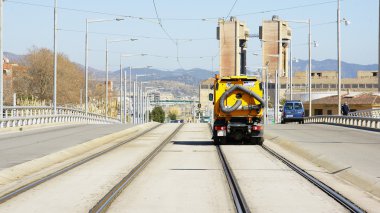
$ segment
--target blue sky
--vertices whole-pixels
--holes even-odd
[[[215,38],[216,34],[217,18],[227,16],[235,0],[155,0],[158,14],[165,29],[173,39],[178,39],[178,52],[180,64],[176,60],[177,48],[174,42],[170,40],[157,23],[156,16],[152,0],[58,0],[58,7],[106,13],[104,14],[62,9],[58,9],[58,49],[72,60],[79,63],[84,64],[85,49],[84,44],[85,19],[110,19],[118,17],[117,15],[143,17],[143,19],[133,18],[127,18],[123,21],[113,22],[91,23],[89,27],[89,66],[104,70],[105,64],[105,39],[119,39],[138,38],[138,41],[113,43],[109,45],[110,55],[110,70],[118,70],[120,53],[128,54],[143,53],[161,56],[171,56],[166,58],[147,56],[139,56],[124,58],[122,63],[127,66],[140,67],[149,65],[161,69],[173,70],[182,67],[186,69],[197,68],[211,69],[212,65],[211,56],[218,54],[218,44]],[[269,19],[275,14],[286,20],[312,20],[312,39],[318,41],[319,46],[312,50],[313,60],[336,59],[336,23],[323,24],[336,21],[336,2],[327,0],[268,0],[264,1],[238,0],[230,15],[239,15],[238,19],[246,22],[252,34],[257,33],[263,19]],[[18,54],[26,54],[33,46],[53,49],[53,10],[54,0],[7,0],[4,4],[4,50]],[[342,59],[347,62],[363,64],[377,63],[378,47],[378,0],[343,0],[341,4],[341,15],[352,23],[348,26],[342,25]],[[302,24],[290,24],[293,28],[293,55],[298,58],[307,60],[307,27]],[[260,41],[256,38],[251,38],[248,44],[248,50],[252,52],[260,51]],[[250,55],[247,60],[248,66],[253,67],[261,66],[259,56]],[[312,4],[323,3],[319,5],[285,10],[271,11],[278,9]],[[218,65],[218,56],[214,61],[214,70]],[[260,11],[270,11],[265,13],[255,13]],[[47,6],[33,6],[34,4]]]

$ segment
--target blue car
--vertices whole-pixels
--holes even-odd
[[[286,101],[283,108],[281,118],[281,123],[284,124],[288,122],[297,122],[301,124],[305,123],[304,122],[304,119],[305,113],[303,105],[301,101],[289,100],[290,101]]]

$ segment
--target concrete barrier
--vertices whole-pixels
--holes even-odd
[[[284,139],[275,135],[265,133],[264,137],[266,141],[265,145],[269,147],[273,144],[277,145],[284,149],[301,157],[316,165],[325,169],[330,172],[330,174],[334,175],[344,180],[349,182],[367,192],[379,198],[380,198],[380,180],[374,177],[364,174],[356,169],[342,162],[335,161],[337,159],[332,159],[322,154],[313,152],[312,150],[305,149],[290,141]]]
[[[43,157],[26,162],[0,171],[0,195],[3,195],[31,182],[37,180],[74,163],[93,154],[106,149],[117,143],[127,140],[141,133],[147,129],[150,129],[159,125],[159,123],[152,122],[145,124],[139,125],[111,134],[62,150],[58,152],[47,155]]]

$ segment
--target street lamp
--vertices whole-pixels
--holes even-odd
[[[340,36],[341,38],[340,23],[343,22],[344,22],[346,26],[350,24],[350,23],[346,18],[340,19],[340,0],[337,0],[337,59],[338,79],[338,83],[337,87],[338,91],[337,90],[338,101],[338,105],[337,107],[338,111],[338,115],[341,115],[341,45]]]
[[[275,101],[274,112],[274,120],[276,124],[278,121],[279,103],[279,89],[278,82],[279,84],[278,74],[278,70],[276,70],[275,75],[275,98],[274,103]],[[266,106],[268,109],[268,102],[269,92],[268,93],[269,86],[268,88],[269,80],[268,78],[269,74],[268,69],[269,61],[267,61],[265,65],[266,71]],[[264,56],[275,57],[279,58],[281,56],[274,54],[264,54],[264,55],[256,53],[253,53],[253,55],[259,55]],[[268,115],[268,111],[266,108],[265,114]],[[275,42],[279,42],[280,43],[279,41],[275,41]],[[267,118],[266,121],[267,123]]]
[[[139,39],[131,38],[131,39],[127,39],[111,40],[106,39],[106,72],[106,83],[105,94],[106,92],[105,99],[105,112],[106,120],[108,117],[108,84],[109,78],[108,61],[108,44],[111,43],[117,42],[130,41],[135,41]]]
[[[107,19],[93,19],[95,20],[87,19],[86,17],[86,23],[85,42],[85,112],[87,116],[88,110],[88,25],[91,23],[101,22],[116,21],[120,21],[124,20],[123,18]]]
[[[128,93],[129,99],[129,110],[130,118],[132,115],[132,110],[131,112],[132,106],[131,97],[133,96],[131,95],[132,91],[131,76],[132,66],[130,66],[129,69],[129,83],[130,81],[129,88],[129,95]],[[126,72],[125,70],[125,75],[124,80],[125,78],[124,85],[124,114],[125,124],[126,122],[126,89],[127,91],[126,84]],[[148,69],[152,67],[153,66],[147,66],[145,67],[135,67],[138,68],[148,68]],[[134,96],[133,99],[135,98]],[[145,53],[144,55],[146,55]]]
[[[3,117],[3,61],[4,63],[3,56],[3,2],[4,1],[0,0],[0,68],[1,72],[0,77],[0,119],[4,118]]]
[[[132,79],[131,81],[132,77],[131,72],[132,72],[132,68],[133,67],[129,66],[129,97],[131,97],[132,85]],[[140,54],[123,54],[120,56],[121,58],[124,57],[141,56],[145,56],[148,54],[142,53]],[[131,101],[129,105],[130,108],[131,110],[132,106]],[[152,66],[148,66],[145,68],[149,68]],[[144,68],[146,67],[141,67]]]
[[[140,82],[140,88],[138,88],[137,102],[137,123],[142,123],[142,117],[144,109],[143,104],[143,84],[146,83],[150,83],[148,82]],[[138,75],[136,73],[136,81],[138,84],[137,79],[138,77],[149,76],[151,75],[148,75],[144,74]],[[138,85],[136,86],[138,87]]]

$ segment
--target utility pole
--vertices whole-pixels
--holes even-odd
[[[338,113],[338,115],[341,115],[341,44],[340,39],[341,35],[340,28],[340,0],[337,0],[337,60],[338,78],[338,82],[337,89],[338,103],[337,107]]]
[[[127,123],[127,106],[126,102],[127,90],[127,72],[125,69],[124,72],[125,70],[124,75],[124,97],[123,95],[124,101],[124,123]]]
[[[308,82],[309,86],[308,90],[309,96],[309,117],[313,116],[312,115],[312,102],[311,93],[312,83],[311,79],[312,71],[311,51],[311,19],[308,20],[309,28],[309,60],[309,65]]]
[[[53,74],[54,78],[53,83],[53,113],[56,114],[57,114],[57,0],[55,0],[54,11],[54,69]],[[1,1],[3,0],[0,0]]]
[[[122,117],[122,92],[123,88],[122,81],[122,66],[121,55],[120,58],[120,99],[119,103],[120,107],[119,111],[120,115],[120,120],[121,124],[123,122]]]
[[[2,119],[4,115],[3,114],[3,103],[4,105],[3,98],[3,65],[4,61],[3,54],[3,0],[0,0],[0,68],[1,72],[0,77],[0,119]]]
[[[88,111],[88,25],[89,21],[90,20],[86,19],[86,25],[85,42],[85,111],[87,117]]]
[[[290,63],[290,68],[289,79],[290,83],[289,81],[290,87],[289,85],[290,91],[290,100],[293,100],[293,93],[292,86],[293,82],[292,80],[293,70],[293,66],[292,51],[292,42],[293,41],[289,40],[289,45],[290,53],[289,51]]]
[[[133,90],[133,124],[136,124],[136,81],[132,82],[134,83]]]
[[[130,65],[129,67],[129,109],[130,123],[132,120],[131,121],[132,115],[132,101],[131,103],[132,97],[131,95],[132,91],[132,86],[131,73],[131,69],[132,69]]]
[[[268,114],[269,102],[268,98],[269,100],[269,90],[268,92],[269,86],[269,78],[268,65],[266,65],[266,74],[265,91],[265,98],[266,96],[265,102],[266,100],[265,106],[266,104],[265,109],[265,123],[266,125],[270,124],[268,122]]]
[[[281,22],[282,21],[278,20],[278,60],[277,69],[276,79],[275,104],[275,123],[279,122],[278,121],[279,107],[279,92],[280,88],[279,88],[278,84],[281,85],[281,82],[279,82],[279,78],[278,77],[281,73],[281,62],[282,50],[281,52],[282,46],[281,27]]]
[[[106,61],[105,63],[106,73],[105,92],[106,90],[105,99],[105,117],[107,120],[108,116],[108,92],[109,94],[108,89],[108,84],[109,78],[108,71],[109,73],[108,68],[108,39],[106,39]],[[121,60],[120,58],[120,62],[121,64]]]

